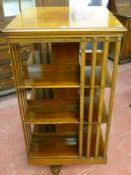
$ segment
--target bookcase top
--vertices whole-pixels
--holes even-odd
[[[54,32],[56,33],[63,32],[64,34],[70,32],[77,32],[78,35],[80,31],[81,32],[103,32],[101,31],[108,32],[122,32],[126,31],[125,27],[117,20],[109,10],[104,7],[96,6],[92,7],[85,7],[81,8],[75,7],[36,7],[28,8],[24,10],[10,22],[7,26],[3,31],[4,32],[8,35],[13,35],[23,33],[42,32]]]

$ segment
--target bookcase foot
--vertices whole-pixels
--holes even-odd
[[[52,174],[57,175],[59,174],[61,169],[61,165],[53,165],[52,164],[51,169]]]

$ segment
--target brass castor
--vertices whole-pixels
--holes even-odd
[[[52,164],[51,169],[52,174],[57,175],[58,175],[61,169],[61,165],[53,165]]]

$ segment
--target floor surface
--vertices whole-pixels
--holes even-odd
[[[60,175],[131,175],[131,107],[128,106],[131,104],[131,63],[127,63],[118,67],[118,72],[116,89],[112,119],[111,131],[110,135],[108,153],[108,163],[105,165],[75,165],[63,166]],[[40,167],[30,166],[27,164],[27,160],[22,129],[19,114],[19,112],[15,95],[11,95],[4,97],[0,98],[0,175],[51,175],[50,168],[48,167]],[[110,70],[113,63],[109,62],[110,64]]]

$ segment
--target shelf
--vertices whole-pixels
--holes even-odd
[[[77,141],[78,143],[78,138],[76,136],[72,135],[65,134],[61,135],[60,135],[56,133],[52,134],[53,133],[49,134],[37,135],[32,135],[32,142],[30,151],[29,158],[51,158],[70,157],[78,157],[78,146]]]
[[[71,124],[79,123],[79,101],[78,99],[62,100],[56,99],[34,100],[33,99],[27,101],[27,113],[24,120],[24,123],[39,124],[64,124],[73,123]],[[94,98],[93,110],[92,121],[92,122],[96,123],[98,118],[98,98]],[[88,123],[88,119],[89,103],[89,98],[85,98],[84,120],[85,123]],[[104,124],[107,120],[107,113],[106,108],[104,103],[102,117],[102,121]]]
[[[63,65],[53,64],[35,64],[33,65],[24,65],[23,68],[23,83],[18,87],[35,88],[79,88],[80,86],[80,68],[79,64],[67,64]],[[85,86],[86,88],[90,88],[90,82],[91,68],[90,66],[86,66],[85,69]],[[96,70],[95,87],[100,87],[101,73],[101,67],[97,65]],[[111,87],[111,79],[107,68],[106,70],[106,87]]]
[[[40,124],[57,124],[74,123],[78,123],[79,121],[79,100],[57,100],[52,99],[48,100],[47,99],[45,100],[28,100],[27,103],[28,108],[27,109],[27,113],[26,117],[24,121],[25,123]]]
[[[47,88],[65,88],[69,87],[73,88],[80,87],[79,78],[79,73],[80,69],[79,64],[67,64],[63,65],[53,64],[42,64],[36,65],[38,64],[34,65],[23,66],[23,73],[24,71],[23,78],[23,82],[22,86],[26,87],[27,88],[32,88],[30,87],[38,88],[42,87]]]
[[[67,100],[67,99],[71,100],[69,99],[78,99],[80,95],[80,90],[76,88],[77,89],[65,88],[67,89],[63,88],[60,88],[46,89],[43,88],[35,89],[36,88],[32,89],[31,96],[30,98],[33,99],[44,99],[48,97],[49,98],[59,99],[63,99],[63,98]],[[90,95],[90,90],[89,88],[85,88],[84,93],[85,97],[89,97]],[[100,88],[95,88],[94,95],[95,96],[99,96],[100,94]]]
[[[65,127],[66,132],[64,133],[65,132],[59,133],[61,132],[48,133],[44,132],[34,133],[32,135],[32,142],[31,144],[29,158],[58,158],[59,161],[59,158],[78,158],[78,132],[75,134],[70,134],[68,133]],[[97,127],[98,126],[94,125],[92,127],[91,143],[91,147],[90,158],[94,158],[95,152],[96,139]],[[102,160],[104,147],[104,142],[101,130],[100,129],[101,134],[100,135],[100,142],[99,155],[98,160],[100,156]],[[86,146],[87,126],[88,125],[84,126],[84,135],[83,154],[83,159],[87,157],[85,157],[86,153]]]

